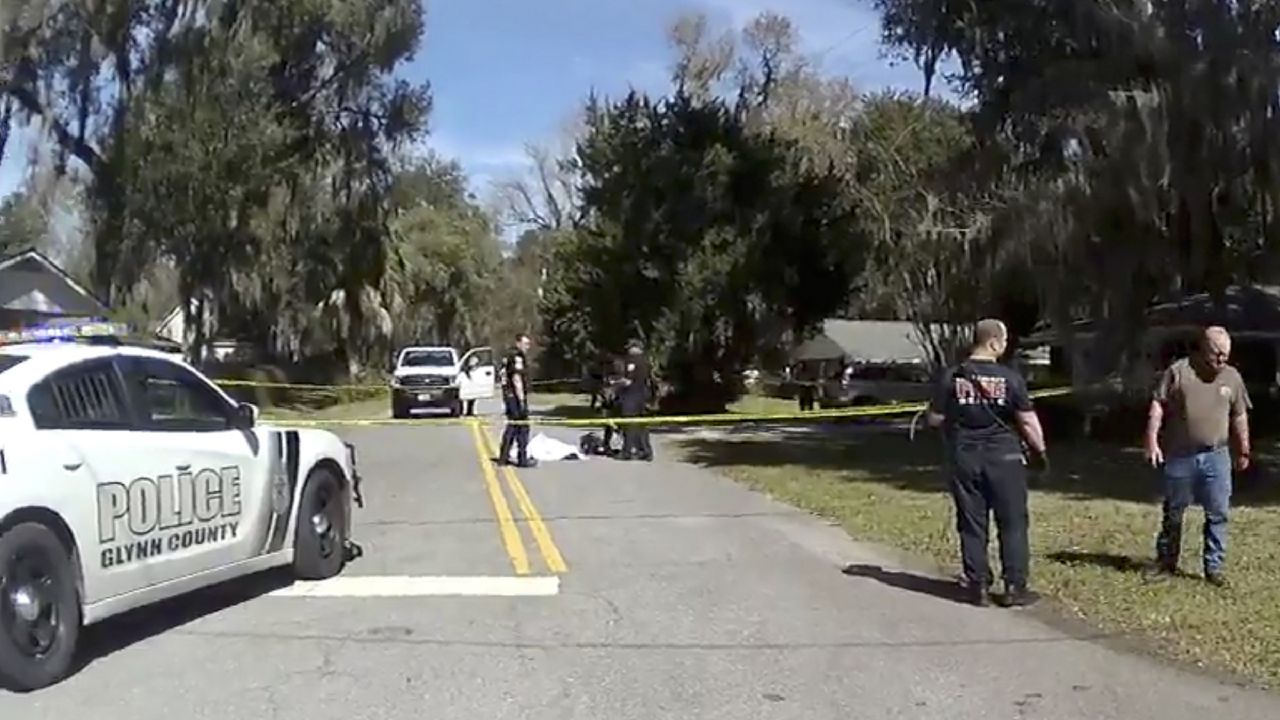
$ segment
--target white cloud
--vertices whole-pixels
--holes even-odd
[[[506,143],[488,144],[464,140],[448,134],[431,134],[422,145],[445,158],[458,161],[466,174],[470,191],[480,202],[488,202],[492,198],[494,186],[500,182],[522,176],[532,165],[523,145]]]
[[[869,0],[697,0],[697,4],[715,21],[731,23],[735,29],[741,29],[763,12],[771,11],[786,17],[795,25],[805,51],[817,55],[825,72],[848,76],[855,84],[867,89],[874,89],[888,86],[921,90],[924,83],[920,71],[909,64],[892,65],[882,54],[880,16]]]
[[[806,45],[815,51],[845,42],[853,32],[873,41],[878,37],[879,15],[868,0],[697,0],[711,13],[723,15],[737,28],[742,28],[763,12],[770,11],[787,17],[797,26]]]
[[[492,168],[518,167],[529,163],[523,146],[508,143],[498,144],[487,144],[464,141],[452,136],[443,134],[431,134],[423,144],[446,158],[455,159],[468,168]]]

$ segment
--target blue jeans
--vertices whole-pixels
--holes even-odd
[[[1215,449],[1166,459],[1163,472],[1164,494],[1162,526],[1156,543],[1157,557],[1162,564],[1171,567],[1176,565],[1181,549],[1183,515],[1193,499],[1204,511],[1203,567],[1206,573],[1220,572],[1224,563],[1227,543],[1227,528],[1232,486],[1232,468],[1230,454],[1226,446]]]

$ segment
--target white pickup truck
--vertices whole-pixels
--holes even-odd
[[[409,418],[415,409],[447,408],[452,416],[461,416],[464,407],[479,399],[495,397],[496,389],[495,365],[491,348],[485,347],[471,349],[460,357],[454,348],[445,346],[413,346],[401,349],[397,357],[391,383],[391,410],[393,418]]]

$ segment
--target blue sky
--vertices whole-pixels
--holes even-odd
[[[908,64],[894,67],[880,57],[878,15],[866,0],[426,0],[428,29],[417,57],[400,72],[405,78],[431,81],[435,101],[428,145],[445,155],[459,159],[471,175],[473,188],[483,194],[490,181],[509,176],[522,168],[524,143],[551,141],[591,90],[618,96],[630,87],[659,93],[669,88],[668,66],[673,56],[666,39],[667,28],[682,12],[703,11],[715,28],[740,27],[765,9],[786,14],[797,26],[806,50],[821,52],[825,71],[846,76],[865,91],[888,86],[918,90],[923,86],[920,71]],[[30,136],[15,137],[0,168],[0,196],[9,193],[22,183]]]

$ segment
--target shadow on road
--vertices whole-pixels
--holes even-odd
[[[907,572],[886,570],[879,566],[866,564],[850,564],[841,570],[846,576],[872,579],[889,586],[959,603],[965,603],[963,588],[956,582]]]
[[[280,568],[208,587],[149,606],[136,609],[85,628],[82,632],[80,645],[75,663],[69,676],[76,674],[95,662],[133,645],[207,616],[212,615],[289,586],[295,581],[289,568]]]

